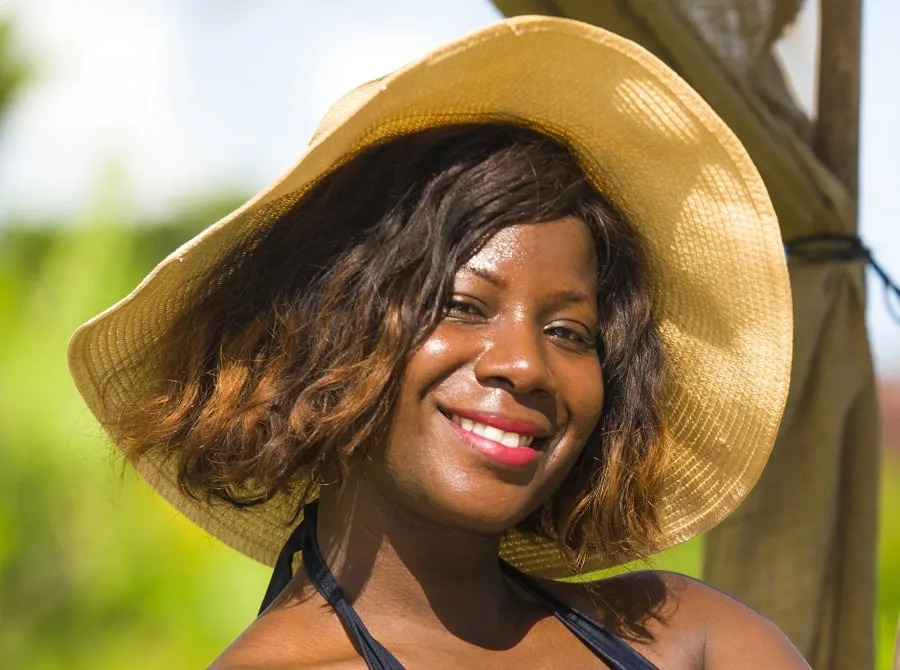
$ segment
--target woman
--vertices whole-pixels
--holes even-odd
[[[647,571],[596,581],[554,582],[650,554],[708,529],[737,505],[755,481],[771,448],[786,394],[791,336],[790,296],[777,225],[762,183],[737,140],[686,84],[638,46],[594,27],[557,19],[522,17],[490,26],[344,98],[327,114],[307,153],[283,179],[170,256],[127,298],[77,331],[69,348],[73,376],[89,405],[140,473],[188,516],[230,545],[276,567],[259,617],[217,661],[214,668],[359,667],[444,667],[787,668],[807,666],[775,626],[730,597],[684,576]]]

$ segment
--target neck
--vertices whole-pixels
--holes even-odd
[[[322,554],[347,599],[367,622],[377,625],[378,620],[414,620],[417,626],[446,630],[458,637],[482,646],[495,646],[514,633],[522,603],[509,588],[499,568],[498,556],[501,537],[497,535],[478,535],[436,523],[408,508],[382,498],[373,492],[359,478],[350,475],[342,487],[332,486],[322,488],[319,504],[317,537]]]

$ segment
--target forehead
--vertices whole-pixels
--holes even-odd
[[[532,224],[521,224],[499,230],[466,264],[464,268],[502,277],[508,276],[518,282],[527,277],[555,283],[567,283],[576,284],[583,289],[596,286],[597,260],[593,241],[587,226],[577,218],[565,218],[556,221]]]

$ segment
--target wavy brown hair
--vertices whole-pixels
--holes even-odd
[[[132,461],[150,452],[176,460],[180,487],[191,496],[242,506],[259,505],[279,494],[297,495],[298,505],[314,495],[326,465],[343,472],[387,429],[397,402],[399,383],[411,353],[440,321],[456,272],[496,231],[511,225],[578,217],[591,232],[598,258],[600,333],[598,348],[604,376],[604,407],[597,427],[563,486],[519,528],[555,540],[576,570],[588,553],[600,551],[620,561],[652,553],[658,531],[656,508],[664,460],[660,403],[663,351],[651,310],[645,257],[637,233],[589,183],[573,155],[564,145],[538,132],[506,124],[447,126],[398,138],[368,149],[322,179],[286,214],[235,249],[214,268],[158,345],[163,356],[153,389],[114,428],[115,437]]]

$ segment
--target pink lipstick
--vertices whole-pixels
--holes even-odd
[[[548,435],[547,431],[533,424],[498,416],[466,411],[449,410],[445,416],[453,429],[462,440],[491,460],[499,464],[510,467],[521,467],[530,463],[541,455],[541,450],[532,446],[536,439],[540,440]]]

